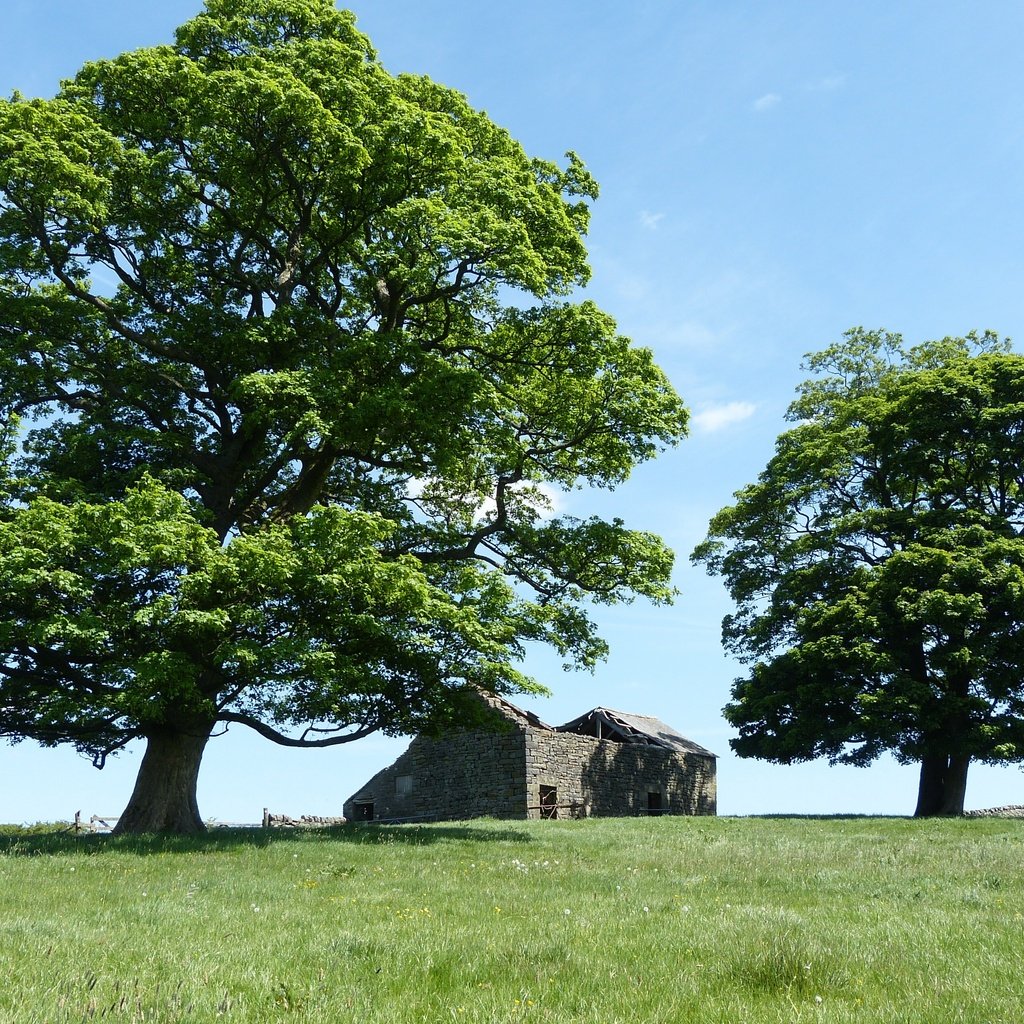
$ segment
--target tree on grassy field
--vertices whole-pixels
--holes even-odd
[[[457,93],[421,77],[388,75],[350,16],[326,0],[208,0],[205,11],[178,30],[175,43],[86,65],[53,99],[0,102],[0,411],[8,424],[0,505],[0,735],[74,745],[97,763],[139,737],[147,746],[119,831],[201,831],[195,784],[207,739],[227,725],[246,725],[274,742],[307,747],[342,743],[370,733],[437,729],[466,711],[469,685],[502,692],[539,688],[516,668],[527,641],[550,643],[572,664],[590,666],[605,653],[586,603],[670,598],[671,554],[658,538],[611,521],[557,515],[553,494],[584,485],[609,488],[685,432],[686,411],[648,351],[633,346],[595,304],[565,299],[589,277],[583,238],[597,185],[572,153],[563,166],[528,157],[517,143]]]
[[[775,454],[755,483],[736,493],[736,503],[718,513],[693,558],[724,579],[737,610],[722,623],[725,647],[751,665],[749,674],[735,683],[725,717],[740,730],[731,744],[737,753],[787,764],[827,755],[834,763],[867,764],[884,751],[921,766],[917,816],[961,813],[970,761],[998,763],[1024,759],[1024,359],[991,334],[906,347],[898,335],[854,329],[842,342],[808,358],[807,368],[817,374],[801,386],[787,416],[796,425],[778,437]]]

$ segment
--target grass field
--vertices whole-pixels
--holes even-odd
[[[473,822],[431,826],[351,827],[322,832],[224,832],[189,840],[7,834],[0,837],[0,1020],[6,1024],[89,1022],[594,1022],[906,1022],[1018,1024],[1024,1019],[1024,822],[1001,820],[664,818],[567,822]]]

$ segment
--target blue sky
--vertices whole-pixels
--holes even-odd
[[[622,331],[653,350],[694,413],[691,437],[612,494],[567,494],[568,511],[623,516],[634,526],[660,532],[677,551],[679,599],[670,609],[637,604],[600,612],[613,655],[593,674],[564,674],[551,656],[535,651],[528,666],[555,694],[529,704],[550,723],[564,722],[596,704],[657,715],[719,755],[719,806],[721,813],[911,813],[916,795],[917,769],[883,761],[870,768],[782,767],[732,757],[721,709],[740,668],[720,651],[719,622],[730,607],[721,586],[687,563],[711,516],[765,465],[797,382],[803,354],[826,346],[854,324],[900,331],[912,342],[985,328],[1024,337],[1021,181],[1024,151],[1024,6],[1014,2],[841,3],[636,0],[628,7],[612,0],[528,0],[467,6],[431,0],[359,0],[350,5],[390,70],[422,73],[462,91],[539,157],[578,151],[602,185],[589,240],[594,274],[587,294],[618,319]],[[200,0],[7,0],[0,44],[0,94],[48,95],[86,60],[171,40],[173,28],[197,12]],[[234,821],[258,820],[263,806],[285,813],[337,814],[344,798],[404,749],[400,739],[375,738],[328,751],[294,753],[234,731],[209,746],[198,792],[203,815]],[[0,822],[119,812],[130,793],[142,751],[132,750],[99,773],[71,752],[0,746]],[[1017,768],[972,767],[967,806],[1024,803],[1024,778]]]

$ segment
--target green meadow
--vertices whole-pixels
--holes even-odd
[[[483,821],[403,827],[352,826],[317,832],[219,830],[199,839],[80,836],[6,830],[0,838],[0,1020],[5,1024],[111,1022],[594,1022],[907,1022],[1017,1024],[1024,1018],[1024,820],[663,818],[552,822]]]

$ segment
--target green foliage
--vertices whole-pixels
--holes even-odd
[[[466,674],[495,689],[530,685],[506,664],[507,649],[523,634],[543,638],[548,626],[499,576],[465,564],[455,573],[430,573],[413,557],[383,558],[378,547],[392,527],[377,516],[322,506],[283,524],[271,524],[221,545],[214,532],[198,523],[185,500],[149,479],[120,501],[63,505],[41,496],[0,524],[0,644],[8,653],[6,722],[10,730],[50,743],[70,741],[95,756],[137,734],[140,723],[159,721],[160,701],[178,716],[215,718],[232,710],[275,722],[287,721],[292,699],[313,719],[328,722],[371,722],[381,706],[392,705],[386,729],[429,728],[428,710],[447,699],[450,680]],[[232,687],[231,704],[210,688],[210,678]]]
[[[686,410],[647,351],[634,347],[592,303],[565,299],[589,275],[583,238],[596,185],[575,153],[561,165],[532,157],[458,93],[418,76],[387,74],[351,16],[325,0],[208,0],[205,11],[178,30],[175,43],[88,64],[51,100],[0,101],[0,416],[22,424],[19,451],[7,444],[0,656],[0,734],[76,744],[99,760],[131,737],[173,727],[206,730],[215,719],[245,722],[275,738],[281,728],[316,722],[364,731],[435,725],[451,718],[468,681],[500,691],[533,687],[514,667],[527,641],[551,642],[571,663],[589,667],[605,650],[586,613],[586,600],[669,599],[670,554],[659,539],[615,523],[549,517],[548,490],[612,486],[685,432]]]
[[[202,838],[0,835],[0,958],[5,966],[0,1015],[9,1024],[151,1021],[210,1022],[329,1021],[348,1014],[371,1024],[438,1021],[624,1024],[634,1021],[776,1024],[780,1021],[946,1023],[1016,1020],[1024,992],[1020,972],[1022,830],[1020,821],[790,820],[663,818],[569,822],[482,821],[398,827],[350,826],[321,833],[213,830]]]
[[[865,764],[886,749],[907,761],[936,757],[998,761],[1024,759],[1024,665],[1018,640],[1024,611],[1024,361],[991,334],[906,348],[897,335],[857,330],[806,363],[817,375],[801,386],[788,416],[796,424],[778,439],[775,455],[759,478],[712,520],[708,538],[693,555],[724,579],[737,608],[723,623],[724,643],[733,654],[752,663],[749,677],[737,681],[726,715],[741,731],[733,746],[739,753],[788,762],[825,755],[836,761]]]

